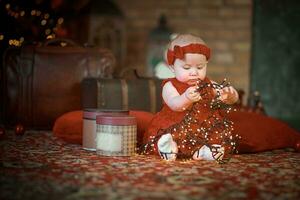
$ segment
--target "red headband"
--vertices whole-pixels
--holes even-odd
[[[181,47],[177,45],[174,46],[174,51],[168,50],[167,55],[167,60],[169,65],[173,65],[176,58],[181,59],[181,60],[184,59],[184,54],[189,53],[196,53],[205,55],[207,60],[209,60],[210,56],[210,47],[209,49],[206,45],[200,44],[188,44],[190,45],[183,46]]]

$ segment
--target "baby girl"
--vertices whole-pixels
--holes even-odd
[[[179,35],[170,42],[169,46],[166,52],[166,60],[175,77],[163,81],[162,86],[163,109],[156,114],[152,121],[144,138],[144,143],[149,143],[151,139],[159,135],[159,130],[166,130],[173,125],[180,122],[194,103],[201,102],[203,97],[197,89],[197,84],[200,81],[208,83],[215,83],[206,77],[207,65],[210,55],[210,49],[201,38],[190,34]],[[159,154],[164,160],[176,160],[178,153],[183,147],[178,145],[180,138],[174,139],[173,135],[169,132],[161,135],[157,142],[156,146]],[[238,99],[238,93],[233,87],[229,86],[218,90],[219,96],[219,100],[226,104],[234,104]],[[213,160],[214,158],[210,147],[204,144],[201,147],[193,151],[192,158],[196,160]],[[208,116],[209,110],[209,106],[203,105],[200,109],[199,115],[197,115],[200,121],[204,121]],[[218,152],[219,156],[224,155],[225,148],[222,148],[222,144],[218,144],[218,140],[211,141],[211,145],[218,148]],[[208,92],[215,96],[217,90],[212,88]]]

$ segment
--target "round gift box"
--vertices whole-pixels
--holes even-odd
[[[136,118],[131,116],[103,116],[99,115],[96,117],[97,127],[96,146],[97,154],[107,156],[129,156],[134,155],[136,151],[137,131],[137,125]]]
[[[108,115],[112,116],[113,115],[119,116],[129,115],[129,111],[127,110],[113,110],[95,109],[84,109],[83,114],[83,132],[82,147],[86,150],[96,151],[96,116],[99,115]]]

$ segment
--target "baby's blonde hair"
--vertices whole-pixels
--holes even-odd
[[[206,45],[204,41],[198,36],[191,34],[180,34],[175,37],[175,38],[171,40],[167,47],[168,47],[165,52],[165,60],[167,63],[167,54],[168,50],[174,50],[174,46],[178,45],[179,46],[185,46],[193,43],[194,44],[201,44]]]

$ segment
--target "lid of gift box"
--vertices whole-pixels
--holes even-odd
[[[96,120],[97,125],[114,125],[116,126],[121,125],[119,126],[126,125],[136,125],[136,118],[132,116],[125,116],[127,115],[120,116],[114,115],[108,116],[110,115],[97,115]]]
[[[90,108],[88,109],[84,109],[83,112],[83,119],[87,119],[96,120],[96,116],[99,115],[112,115],[110,116],[119,115],[123,116],[125,115],[129,115],[129,111],[127,110],[111,109],[94,109]]]

